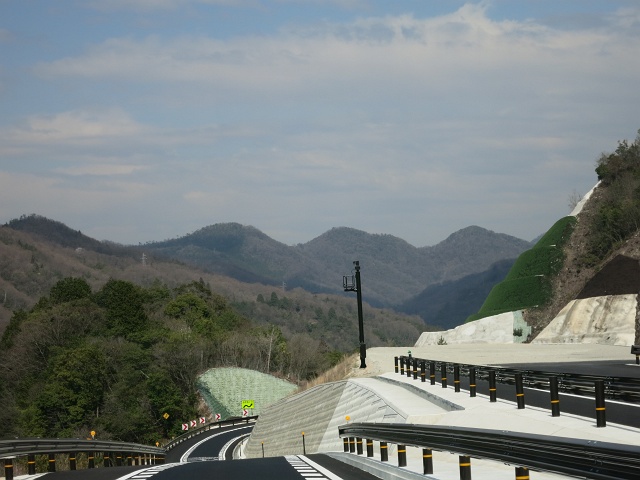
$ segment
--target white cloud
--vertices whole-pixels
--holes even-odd
[[[163,37],[159,35],[114,37],[87,47],[82,53],[38,64],[35,69],[43,83],[71,90],[77,85],[95,93],[94,108],[83,107],[86,95],[73,100],[78,104],[55,114],[31,114],[20,126],[0,128],[0,163],[21,160],[23,170],[39,174],[21,180],[39,183],[44,197],[69,199],[60,184],[83,203],[76,208],[102,208],[89,197],[94,189],[100,201],[111,202],[124,212],[127,202],[166,218],[174,215],[176,225],[195,228],[219,221],[240,221],[269,232],[285,232],[289,243],[304,241],[332,226],[346,225],[381,233],[395,233],[419,246],[440,240],[457,228],[475,224],[532,239],[565,211],[566,198],[571,189],[588,190],[594,181],[593,164],[598,151],[614,147],[611,140],[636,131],[637,111],[633,104],[640,78],[640,38],[635,29],[640,8],[606,17],[596,26],[566,29],[530,21],[497,21],[490,18],[488,4],[468,5],[450,14],[427,18],[405,15],[358,19],[343,24],[320,22],[313,26],[283,28],[274,35],[231,37],[225,40],[203,35]],[[175,8],[180,0],[140,2],[148,9]],[[509,221],[528,214],[533,219],[508,230]],[[78,180],[91,184],[91,190],[73,183]],[[49,175],[41,173],[47,158]],[[109,91],[103,102],[98,93]]]

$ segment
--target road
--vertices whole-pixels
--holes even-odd
[[[575,374],[640,378],[640,368],[633,364],[616,361],[599,361],[595,362],[524,363],[499,365],[503,367],[525,370]],[[606,399],[606,418],[608,422],[640,428],[640,404]],[[560,393],[560,411],[595,419],[595,399],[571,394]],[[550,392],[525,387],[525,404],[543,408],[550,408]],[[497,389],[498,398],[515,401],[515,385],[498,384]],[[478,380],[477,392],[482,394],[489,395],[488,382]],[[468,388],[468,377],[467,384],[461,388]],[[464,385],[464,379],[461,379],[461,385]]]
[[[49,473],[42,476],[45,480],[77,480],[81,478],[95,480],[172,480],[188,478],[190,480],[208,480],[212,478],[228,479],[287,480],[315,479],[342,480],[377,480],[374,476],[322,454],[292,456],[242,460],[231,460],[234,446],[252,431],[253,425],[223,427],[197,436],[179,445],[168,453],[165,464],[151,467],[132,467],[98,468],[91,471],[83,470]]]

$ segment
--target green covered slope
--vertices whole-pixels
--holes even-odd
[[[551,276],[560,270],[564,259],[563,250],[563,245],[570,236],[577,221],[574,216],[567,216],[557,221],[533,247],[520,255],[503,281],[494,286],[479,311],[475,314],[468,317],[467,322],[507,312],[519,310],[545,304],[549,300],[551,293]]]
[[[298,387],[294,384],[261,372],[242,368],[213,368],[202,374],[198,379],[197,387],[213,414],[221,414],[221,421],[231,417],[242,417],[242,402],[246,400],[253,400],[254,408],[249,410],[249,415],[259,415],[263,409],[294,392]]]

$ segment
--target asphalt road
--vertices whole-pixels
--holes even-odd
[[[173,449],[168,453],[165,464],[151,467],[119,467],[49,473],[43,476],[48,480],[73,480],[84,478],[95,480],[177,480],[181,479],[198,480],[220,479],[299,480],[306,478],[340,480],[375,480],[377,477],[324,455],[293,456],[243,460],[231,460],[233,447],[252,431],[253,425],[238,425],[212,430],[188,440]],[[219,460],[222,455],[226,460]]]
[[[612,361],[581,362],[535,363],[501,364],[502,367],[544,372],[619,377],[640,378],[640,368],[632,362]],[[606,421],[619,424],[640,428],[640,404],[606,399]],[[560,411],[586,417],[596,418],[594,398],[564,393],[560,393]],[[525,387],[525,404],[550,409],[550,395],[548,391],[533,389]],[[497,383],[497,398],[516,401],[515,386]],[[477,392],[482,394],[489,395],[488,381],[477,380]],[[461,378],[461,388],[468,388],[468,379]]]

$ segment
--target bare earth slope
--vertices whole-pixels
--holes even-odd
[[[565,247],[565,260],[563,268],[552,281],[552,287],[554,294],[552,301],[546,307],[524,311],[524,319],[532,328],[531,338],[535,338],[570,300],[582,298],[640,292],[640,232],[636,233],[608,256],[601,267],[584,267],[579,260],[587,253],[587,242],[590,220],[600,206],[598,201],[601,187],[597,187],[577,217],[578,221],[568,242]],[[638,329],[638,319],[636,319],[636,333]],[[635,344],[639,339],[637,332]]]

